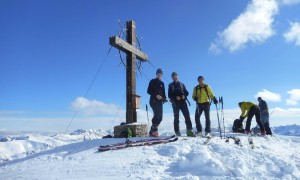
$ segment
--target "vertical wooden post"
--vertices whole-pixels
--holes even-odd
[[[133,52],[128,52],[126,58],[126,62],[127,66],[126,71],[126,95],[127,93],[126,100],[126,123],[130,123],[137,122],[137,113],[135,108],[132,108],[136,106],[135,105],[136,101],[133,99],[136,93],[136,56]],[[128,43],[135,47],[136,43],[136,41],[135,22],[132,20],[126,22],[127,32],[126,38]]]

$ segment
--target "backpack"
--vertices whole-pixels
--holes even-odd
[[[133,137],[132,132],[130,128],[127,128],[127,129],[122,132],[121,131],[120,137],[123,138],[129,138]]]
[[[170,84],[170,85],[172,92],[173,94],[175,90],[175,87],[174,82]],[[180,90],[183,95],[185,93],[183,92],[184,90],[183,84],[180,82],[179,81],[180,85]]]
[[[243,124],[241,120],[240,119],[236,119],[235,121],[234,119],[233,128],[232,126],[232,131],[235,133],[243,133],[244,131]]]

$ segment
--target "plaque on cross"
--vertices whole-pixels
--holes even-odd
[[[140,61],[144,62],[148,60],[148,56],[144,53],[138,49],[136,47],[136,37],[135,22],[132,20],[126,22],[127,33],[126,36],[126,41],[116,36],[110,37],[109,40],[110,45],[126,53],[126,123],[130,123],[137,122],[137,115],[136,110],[138,106],[137,103],[136,98],[140,96],[136,96],[136,59],[140,60]]]

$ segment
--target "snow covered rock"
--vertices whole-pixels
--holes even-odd
[[[87,131],[83,129],[80,129],[76,130],[69,134],[72,135],[79,135],[87,132]]]

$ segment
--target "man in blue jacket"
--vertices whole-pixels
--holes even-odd
[[[175,133],[177,136],[181,136],[179,122],[179,113],[181,109],[181,111],[185,119],[186,128],[186,132],[187,136],[195,136],[194,132],[192,130],[192,124],[189,111],[187,104],[187,97],[189,94],[185,86],[182,82],[179,82],[178,75],[176,72],[173,72],[171,76],[172,76],[173,82],[169,84],[168,92],[168,96],[172,104],[173,111],[174,115],[174,129]]]

